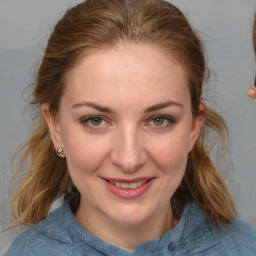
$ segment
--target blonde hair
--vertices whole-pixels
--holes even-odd
[[[17,178],[18,174],[25,162],[29,160],[29,166],[23,181],[17,190],[11,202],[12,226],[23,224],[29,226],[38,222],[46,217],[53,202],[58,198],[64,195],[74,213],[78,207],[80,199],[80,194],[70,179],[65,159],[59,158],[56,154],[50,136],[47,125],[40,112],[40,104],[48,103],[53,114],[58,112],[59,103],[65,87],[65,75],[70,68],[75,65],[81,56],[93,50],[116,47],[120,42],[135,44],[139,43],[155,45],[171,54],[186,69],[188,78],[188,85],[191,97],[193,117],[199,115],[199,105],[201,101],[202,90],[206,69],[203,46],[199,38],[193,30],[184,16],[176,7],[164,0],[87,0],[70,9],[56,25],[49,39],[37,76],[31,104],[38,106],[37,127],[32,135],[24,145],[22,154],[15,177]],[[235,206],[226,186],[209,157],[209,150],[204,143],[210,129],[220,137],[224,145],[227,143],[227,128],[221,116],[207,107],[205,115],[205,122],[194,148],[189,155],[187,167],[184,178],[172,199],[172,206],[176,217],[180,215],[185,204],[189,201],[196,203],[215,223],[227,223],[235,216]]]

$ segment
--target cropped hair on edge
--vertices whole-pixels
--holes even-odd
[[[255,55],[256,53],[256,13],[254,16],[253,28],[252,32],[253,44]]]
[[[47,125],[40,111],[41,104],[48,103],[52,114],[58,113],[59,103],[65,87],[65,75],[78,62],[80,58],[100,49],[107,49],[117,47],[121,44],[146,44],[153,45],[164,51],[182,65],[186,69],[189,92],[190,91],[193,117],[199,115],[199,105],[201,101],[203,85],[207,71],[202,43],[198,36],[193,30],[184,15],[172,4],[163,0],[86,0],[66,12],[56,25],[50,37],[37,73],[31,104],[38,107],[36,119],[36,128],[31,136],[21,149],[21,155],[14,177],[14,181],[20,178],[19,172],[25,168],[22,181],[12,199],[10,205],[10,212],[12,217],[10,227],[18,225],[25,225],[30,226],[47,217],[51,206],[54,201],[62,196],[68,200],[73,212],[77,210],[80,199],[79,191],[75,188],[69,175],[66,160],[57,156],[51,139]],[[209,156],[212,145],[207,145],[207,137],[212,133],[221,140],[223,146],[227,146],[228,132],[225,123],[221,116],[209,108],[205,110],[205,121],[193,150],[189,155],[185,175],[180,185],[171,200],[174,215],[179,218],[185,205],[189,200],[198,205],[211,219],[216,224],[229,222],[236,214],[235,206],[231,196],[224,182]]]
[[[254,51],[255,57],[256,59],[256,12],[254,15],[253,27],[252,28],[252,40]],[[254,85],[256,88],[256,76],[255,74]]]

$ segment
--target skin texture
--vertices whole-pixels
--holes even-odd
[[[252,85],[248,88],[247,92],[248,96],[252,99],[256,99],[256,87],[253,85]]]
[[[69,170],[72,180],[81,194],[81,203],[75,215],[79,223],[95,236],[99,237],[105,241],[130,251],[134,251],[135,245],[152,239],[161,237],[166,231],[173,228],[178,222],[173,216],[170,204],[170,199],[179,185],[185,172],[188,154],[192,149],[200,131],[203,120],[203,115],[192,118],[190,96],[185,72],[183,67],[159,49],[148,45],[120,45],[114,49],[99,50],[81,59],[66,76],[66,87],[61,102],[59,112],[56,119],[49,113],[48,104],[42,104],[42,112],[50,128],[52,139],[56,149],[63,147]],[[135,198],[123,198],[110,191],[106,185],[104,179],[124,179],[128,181],[146,177],[152,178],[150,187],[141,195]],[[200,107],[203,113],[204,107],[201,103]],[[158,109],[151,108],[158,105]]]

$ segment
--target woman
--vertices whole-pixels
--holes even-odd
[[[7,251],[6,255],[178,255],[256,255],[256,231],[248,225],[235,219],[235,207],[231,196],[209,157],[209,147],[205,144],[210,129],[226,143],[227,131],[223,119],[203,103],[201,99],[203,81],[206,74],[206,69],[202,44],[182,13],[167,1],[159,0],[87,0],[69,10],[57,24],[50,38],[39,69],[32,104],[39,106],[37,128],[25,146],[19,167],[27,160],[31,162],[30,167],[12,201],[13,222],[11,226],[20,225],[33,226],[18,237]],[[64,195],[64,201],[61,207],[49,214],[52,202]]]

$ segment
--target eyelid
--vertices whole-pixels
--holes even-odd
[[[93,129],[101,129],[104,127],[100,126],[94,126],[87,123],[92,119],[98,117],[96,118],[101,118],[102,120],[108,124],[110,124],[110,123],[106,117],[101,115],[87,115],[89,116],[85,116],[79,119],[79,120],[81,124]]]
[[[160,129],[169,128],[172,124],[176,123],[176,119],[172,116],[168,115],[158,114],[153,116],[152,116],[149,118],[148,119],[146,123],[147,127],[148,126],[150,122],[154,120],[156,118],[163,118],[169,122],[169,124],[162,126],[151,125],[156,129]]]
[[[110,126],[111,124],[111,123],[108,118],[102,115],[98,115],[96,114],[92,115],[85,116],[79,119],[79,122],[83,125],[94,130],[99,129],[103,129],[107,127],[105,126]],[[164,129],[168,128],[174,124],[175,122],[176,124],[176,120],[173,116],[161,114],[157,114],[148,118],[145,123],[146,126],[150,126],[154,128],[155,129]],[[150,123],[151,122],[157,118],[162,118],[169,123],[166,123],[168,124],[158,126]],[[102,119],[103,122],[105,122],[105,124],[97,126],[95,125],[90,124],[89,121],[94,118],[98,118]]]
[[[150,120],[157,118],[164,118],[174,122],[175,120],[175,118],[174,117],[170,115],[160,114],[158,114],[154,115],[147,119]]]

